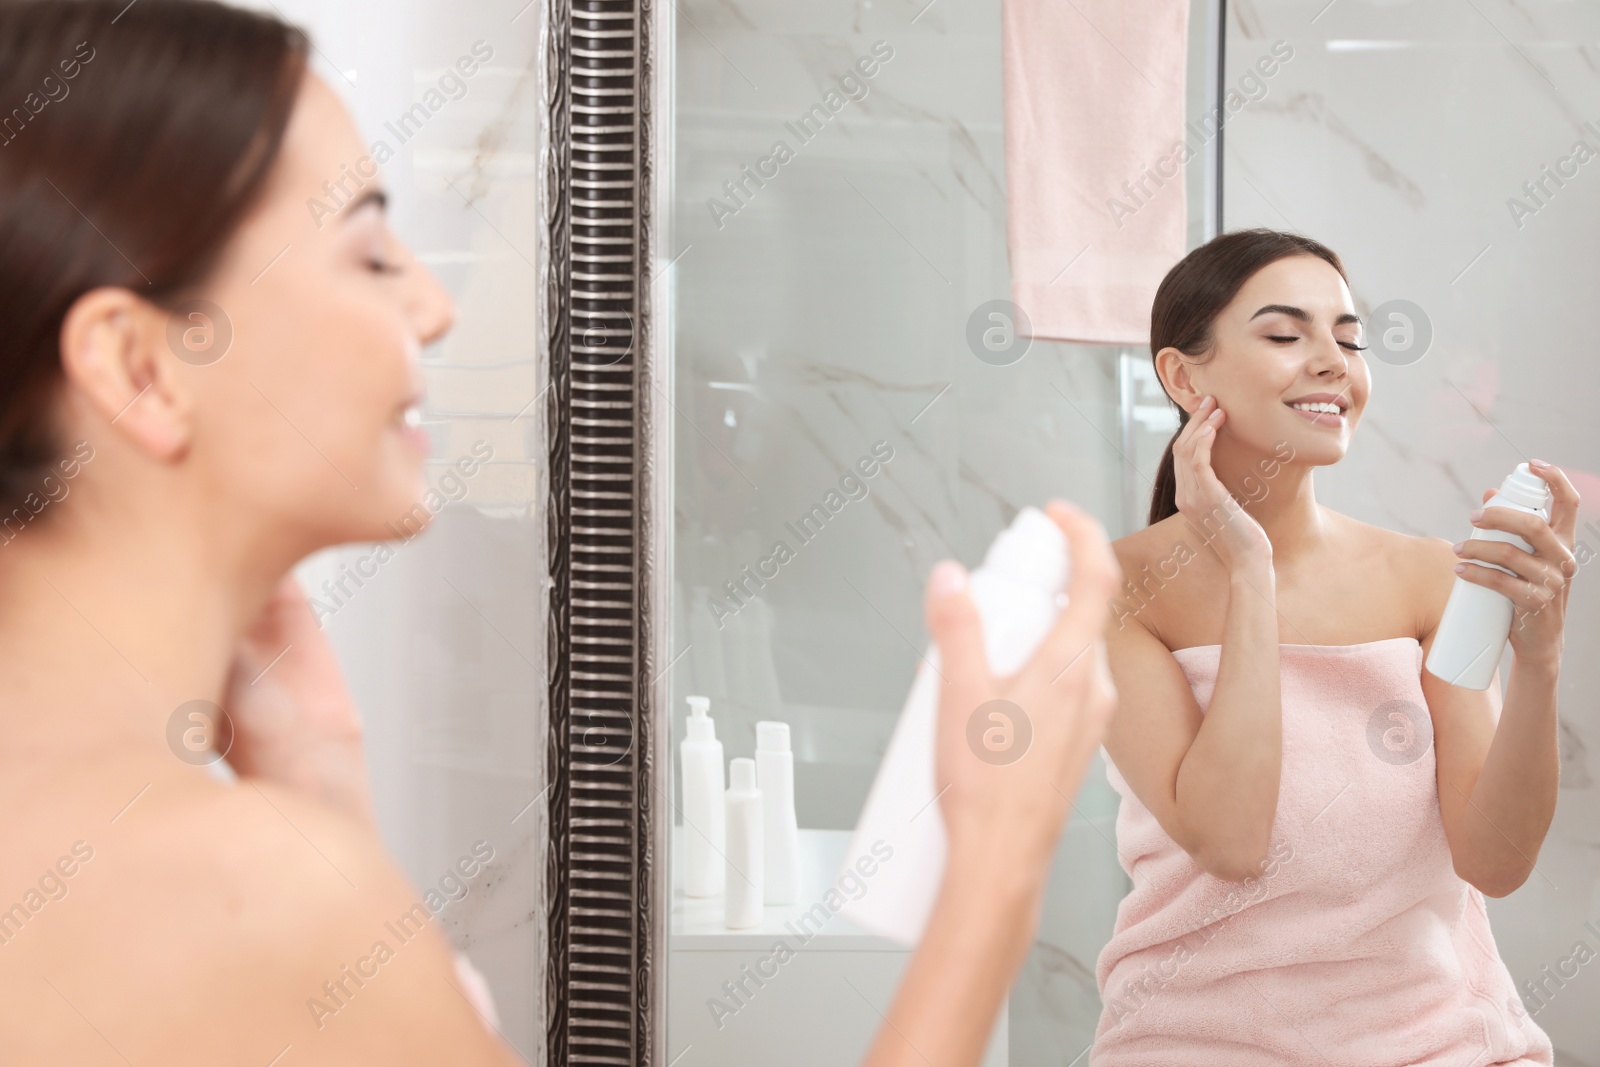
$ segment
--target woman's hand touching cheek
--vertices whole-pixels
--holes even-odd
[[[1213,397],[1205,396],[1172,446],[1175,482],[1175,502],[1179,512],[1219,556],[1230,575],[1252,565],[1272,562],[1272,545],[1262,527],[1248,514],[1217,477],[1211,463],[1212,448],[1226,417]]]
[[[241,777],[264,778],[319,798],[366,823],[374,819],[362,746],[363,733],[360,715],[346,687],[331,646],[319,626],[293,573],[286,575],[237,650],[222,704],[233,727],[233,741],[226,760]]]

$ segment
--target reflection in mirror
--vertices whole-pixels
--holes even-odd
[[[690,739],[686,696],[705,696],[724,758],[757,757],[757,723],[786,722],[791,738],[801,889],[794,903],[767,908],[759,927],[727,930],[722,896],[686,896],[708,854],[682,826],[672,852],[676,881],[669,951],[669,1050],[705,1063],[852,1062],[860,1058],[889,1001],[909,950],[857,928],[838,910],[850,896],[871,896],[871,876],[840,886],[840,864],[926,644],[919,589],[932,563],[948,556],[974,563],[1020,507],[1061,494],[1104,518],[1121,515],[1128,479],[1148,486],[1117,454],[1160,447],[1174,424],[1155,383],[1123,349],[1029,338],[1017,329],[1008,280],[1001,7],[856,8],[813,4],[804,11],[686,5],[676,31],[674,178],[672,331],[677,391],[673,608],[673,740]],[[1086,1044],[1096,1020],[1092,966],[1128,884],[1109,845],[1117,803],[1096,761],[1059,849],[1057,885],[1045,909],[1043,930],[989,1051],[989,1063],[1028,1062],[1028,1051]],[[1189,91],[1197,112],[1205,97],[1206,10],[1198,5]],[[1189,163],[1192,245],[1202,238],[1205,152]],[[674,748],[684,818],[700,802]]]
[[[910,949],[852,919],[900,908],[891,846],[858,867],[842,865],[925,652],[921,586],[937,559],[976,564],[1023,507],[1066,496],[1106,523],[1127,579],[1109,639],[1123,706],[1071,807],[1033,942],[983,1057],[994,1064],[1195,1062],[1210,1033],[1275,1061],[1414,1062],[1436,1054],[1466,1061],[1600,1063],[1589,958],[1600,951],[1586,708],[1556,710],[1546,652],[1559,644],[1562,610],[1519,612],[1489,689],[1445,668],[1439,626],[1468,513],[1522,461],[1551,459],[1548,554],[1586,557],[1567,484],[1598,492],[1596,444],[1577,411],[1551,411],[1549,382],[1595,377],[1566,353],[1580,324],[1553,299],[1555,278],[1593,273],[1578,221],[1595,209],[1570,121],[1594,103],[1577,42],[1596,29],[1564,6],[1541,5],[1539,24],[1441,4],[1222,4],[1070,5],[1049,18],[1023,2],[985,5],[675,5],[672,120],[668,322],[675,380],[670,706],[673,791],[666,1056],[686,1065],[856,1063],[882,1025]],[[1246,514],[1225,540],[1196,535],[1200,485],[1161,467],[1165,451],[1207,395],[1224,402],[1209,464]],[[1173,136],[1118,176],[1095,163],[1144,145],[1144,129],[1046,105],[1069,86],[1074,59],[1129,96],[1158,93]],[[1155,283],[1223,228],[1265,227],[1322,243],[1214,245],[1158,300]],[[1459,85],[1475,108],[1441,114],[1417,90],[1421,83]],[[1063,218],[1083,234],[1048,271],[1039,266]],[[1048,150],[1052,119],[1097,150]],[[1504,315],[1509,293],[1541,309],[1531,322]],[[1256,565],[1270,542],[1278,570],[1263,586]]]

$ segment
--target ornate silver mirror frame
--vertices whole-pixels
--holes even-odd
[[[549,358],[548,432],[550,557],[546,1033],[549,1066],[661,1064],[667,911],[665,721],[654,704],[668,617],[657,567],[667,567],[667,423],[651,416],[655,403],[670,397],[669,362],[657,357],[649,268],[662,205],[654,157],[666,124],[657,100],[660,41],[666,40],[663,6],[646,0],[546,0],[544,199],[547,233],[544,298]]]

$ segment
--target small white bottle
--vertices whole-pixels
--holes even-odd
[[[917,675],[869,794],[845,859],[845,868],[872,872],[869,890],[840,909],[853,924],[875,934],[912,946],[919,941],[940,886],[946,858],[946,838],[935,785],[935,736],[941,685],[938,650],[933,648]],[[997,678],[1014,674],[1024,665],[1048,633],[1066,599],[1062,591],[1069,571],[1065,537],[1055,522],[1037,508],[1025,507],[991,545],[980,568],[970,576],[970,593],[981,620],[988,663]]]
[[[798,902],[800,893],[800,865],[798,832],[794,792],[794,770],[789,724],[777,721],[759,721],[756,726],[757,747],[756,751],[757,785],[761,793],[764,818],[764,900],[767,905],[784,905]]]
[[[687,701],[691,710],[686,723],[686,736],[680,747],[684,824],[682,842],[685,895],[696,898],[713,897],[723,892],[725,871],[724,858],[725,818],[723,745],[716,739],[714,723],[708,713],[710,700],[703,696],[688,696]]]
[[[1514,604],[1499,592],[1457,577],[1440,621],[1426,664],[1429,672],[1451,684],[1472,690],[1487,690],[1501,659],[1514,617]],[[1537,515],[1547,520],[1551,496],[1548,485],[1522,462],[1483,507],[1503,507]],[[1532,552],[1532,547],[1519,536],[1499,530],[1475,528],[1469,539],[1507,542]],[[1505,568],[1479,560],[1469,560],[1469,564],[1492,566],[1512,574]]]
[[[756,785],[756,762],[748,758],[734,758],[730,765],[730,786],[726,794],[726,865],[725,926],[729,929],[746,929],[759,926],[764,916],[763,806],[761,792]]]

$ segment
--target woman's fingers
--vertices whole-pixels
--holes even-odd
[[[1068,603],[1025,670],[1042,672],[1045,684],[1051,684],[1076,663],[1089,662],[1083,654],[1102,638],[1109,619],[1108,603],[1120,586],[1122,574],[1103,528],[1091,515],[1058,501],[1052,501],[1045,510],[1066,536],[1071,572],[1067,589]]]
[[[1487,507],[1474,523],[1478,528],[1495,529],[1515,534],[1532,546],[1535,554],[1548,560],[1567,576],[1575,573],[1576,565],[1573,554],[1551,525],[1538,515],[1506,507]],[[1485,543],[1469,541],[1468,544]]]
[[[1214,402],[1208,397],[1191,417],[1185,428],[1188,438],[1189,450],[1191,457],[1198,448],[1203,437],[1207,436],[1206,430],[1215,424],[1218,410]]]
[[[1212,416],[1207,418],[1206,423],[1197,437],[1189,459],[1189,475],[1191,479],[1192,497],[1186,501],[1188,508],[1180,504],[1179,511],[1203,512],[1209,521],[1227,520],[1235,509],[1231,496],[1216,474],[1212,464],[1212,450],[1217,437],[1217,431],[1227,417],[1220,408]]]
[[[1210,396],[1204,398],[1182,427],[1173,445],[1174,457],[1187,458],[1197,436],[1213,409],[1214,401]]]
[[[1529,465],[1531,471],[1543,479],[1550,487],[1552,494],[1549,525],[1560,538],[1563,544],[1569,547],[1575,543],[1576,521],[1581,498],[1561,468],[1533,459]],[[1536,462],[1544,465],[1535,466]]]
[[[1506,568],[1524,581],[1556,589],[1565,583],[1565,578],[1558,563],[1526,551],[1518,546],[1504,542],[1470,539],[1462,543],[1456,555],[1465,560],[1473,560]]]
[[[1537,612],[1557,598],[1557,590],[1542,582],[1528,580],[1488,566],[1467,562],[1464,568],[1458,572],[1459,576],[1472,583],[1484,586],[1502,594],[1526,612]]]
[[[925,618],[927,627],[939,650],[945,684],[954,684],[961,691],[986,689],[990,678],[980,619],[971,599],[967,572],[957,561],[945,560],[935,565],[928,579],[925,598]]]
[[[1206,417],[1196,437],[1193,453],[1194,467],[1197,473],[1213,473],[1211,463],[1212,446],[1216,438],[1216,430],[1226,416],[1214,412]]]

